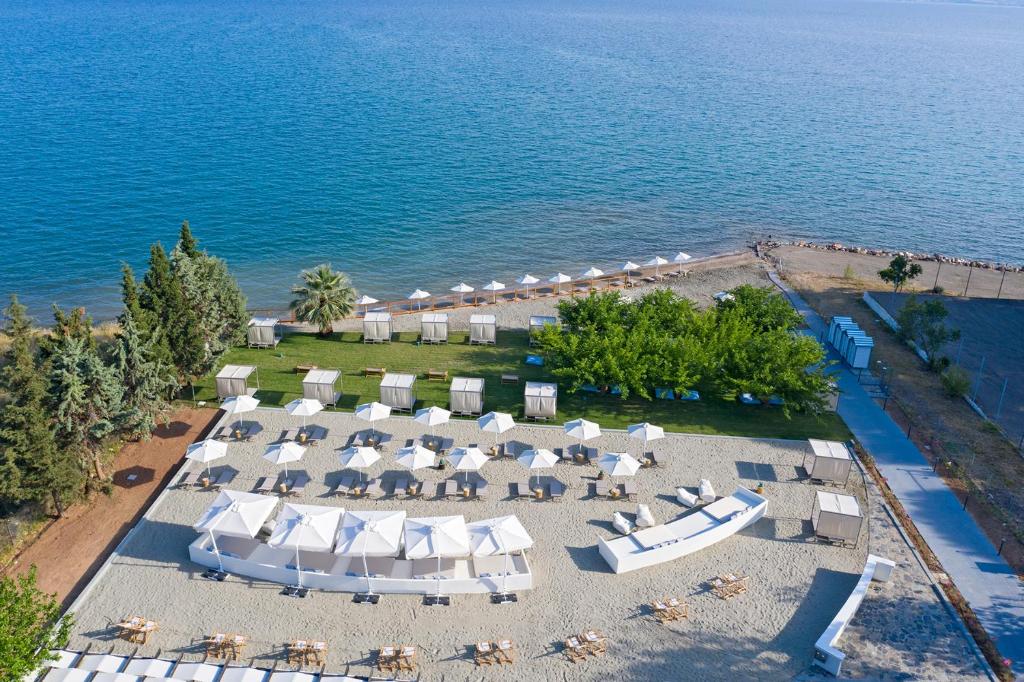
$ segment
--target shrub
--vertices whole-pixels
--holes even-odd
[[[842,276],[844,280],[851,281],[856,279],[856,275],[854,270],[851,265],[848,264],[844,269]]]
[[[955,366],[947,369],[941,376],[942,384],[947,394],[952,397],[962,397],[966,395],[969,390],[970,382],[968,375],[962,368]]]

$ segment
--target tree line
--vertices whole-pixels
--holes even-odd
[[[106,449],[119,439],[148,438],[160,420],[168,417],[171,400],[180,388],[210,371],[227,348],[242,341],[247,320],[245,298],[224,261],[200,249],[187,221],[182,224],[178,242],[169,254],[159,242],[151,246],[147,270],[140,284],[129,265],[122,265],[122,307],[115,336],[108,342],[98,341],[91,319],[82,307],[66,311],[53,306],[54,325],[40,334],[15,294],[5,312],[4,330],[11,342],[3,357],[0,388],[0,506],[8,509],[25,504],[35,504],[41,510],[61,515],[69,503],[91,489],[107,487],[104,463]]]
[[[572,391],[588,384],[603,388],[616,387],[624,399],[632,394],[650,399],[655,388],[670,388],[677,391],[696,389],[712,397],[731,398],[743,392],[760,397],[778,396],[785,401],[784,409],[822,409],[826,395],[834,390],[826,374],[825,352],[816,340],[796,331],[803,319],[782,297],[766,289],[746,285],[735,289],[716,306],[702,311],[690,301],[667,290],[655,290],[633,301],[624,300],[617,291],[562,301],[558,305],[561,327],[549,325],[537,335],[541,350],[554,375],[568,382]]]

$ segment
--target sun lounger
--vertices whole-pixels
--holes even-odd
[[[475,490],[475,496],[479,499],[486,499],[488,491],[488,485],[487,481],[481,479],[476,483]]]
[[[585,457],[590,463],[594,463],[598,457],[598,449],[590,447],[584,447],[584,453]]]
[[[552,452],[562,461],[572,462],[573,458],[571,453],[569,449],[555,448]]]
[[[417,647],[409,645],[405,645],[400,648],[397,658],[397,666],[399,670],[411,671],[415,669],[417,664],[416,661]]]
[[[448,381],[448,370],[442,370],[428,369],[426,375],[427,381]]]
[[[447,498],[455,496],[459,494],[460,486],[456,480],[450,478],[445,481],[442,495]]]
[[[350,476],[345,476],[339,479],[327,494],[331,496],[340,496],[349,494],[355,481],[354,477]]]
[[[595,495],[599,497],[607,497],[610,495],[612,487],[611,482],[607,479],[600,479],[595,482]]]
[[[403,496],[407,494],[407,479],[403,478],[398,478],[395,482],[393,490],[393,495],[398,496]]]
[[[383,377],[387,370],[383,367],[366,367],[364,371],[364,376],[378,376]]]
[[[197,485],[203,472],[201,471],[188,471],[179,480],[176,485],[176,487],[183,488],[193,487]]]
[[[230,426],[225,425],[221,427],[214,433],[213,438],[219,440],[226,439],[232,437],[233,431]]]
[[[550,483],[549,490],[550,499],[557,502],[562,500],[565,490],[565,486],[559,481],[555,480]]]
[[[375,478],[368,482],[362,494],[369,498],[373,498],[381,496],[383,493],[383,489],[381,485],[381,481],[379,478]]]
[[[635,528],[635,527],[625,516],[618,512],[614,512],[612,524],[617,531],[624,535],[630,534]]]
[[[309,476],[304,472],[299,472],[296,477],[292,485],[287,487],[285,494],[288,495],[299,495],[303,493],[310,480]]]
[[[714,490],[710,482],[706,479],[700,479],[698,489],[699,496],[702,501],[706,503],[710,503],[715,501],[716,497]]]
[[[637,496],[637,491],[635,481],[630,480],[623,483],[623,494],[631,501],[635,501]]]
[[[676,490],[676,498],[679,503],[687,507],[691,508],[700,503],[700,498],[682,487],[678,487]]]
[[[528,482],[518,482],[513,484],[514,490],[514,495],[518,498],[532,498],[534,494]]]
[[[656,458],[654,451],[650,451],[645,453],[643,460],[644,466],[649,467],[656,467],[660,466],[660,465]]]
[[[294,441],[298,439],[299,429],[297,428],[286,430],[282,436],[280,440],[283,442]]]
[[[276,488],[276,479],[269,477],[261,477],[257,482],[254,492],[262,494],[269,494]]]
[[[499,663],[505,663],[512,664],[515,660],[515,647],[512,641],[507,639],[503,639],[495,643],[496,653],[496,657]]]
[[[591,629],[580,634],[579,638],[583,643],[589,653],[596,656],[600,656],[607,652],[607,639],[601,632]]]
[[[475,664],[479,666],[498,663],[495,649],[491,642],[487,641],[482,641],[475,644],[474,659]]]
[[[393,671],[397,669],[397,664],[398,650],[396,646],[391,645],[382,647],[378,650],[377,661],[377,668],[381,671]]]
[[[234,469],[227,468],[221,471],[217,478],[211,482],[210,487],[211,489],[218,490],[230,484],[234,479],[237,473]]]

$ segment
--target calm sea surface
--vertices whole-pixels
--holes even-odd
[[[116,313],[119,261],[142,267],[150,241],[172,242],[181,219],[188,217],[207,249],[230,260],[254,306],[280,306],[299,270],[325,260],[351,273],[359,289],[376,296],[402,295],[419,286],[437,293],[462,279],[478,285],[493,277],[508,282],[528,270],[539,276],[684,250],[698,256],[740,245],[755,233],[942,252],[1024,262],[1024,7],[833,0],[695,0],[691,2],[535,0],[127,1],[0,0],[0,295],[17,290],[39,316],[51,302],[86,305],[100,318]]]

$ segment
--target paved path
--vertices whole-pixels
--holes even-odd
[[[868,394],[846,364],[840,364],[836,375],[841,392],[838,411],[860,443],[873,457],[879,469],[926,541],[997,645],[1002,655],[1012,660],[1018,679],[1024,678],[1024,586],[942,480],[931,468],[926,459],[895,423]],[[774,273],[769,272],[771,280],[784,291],[794,306],[805,318],[812,333],[820,338],[827,328],[824,320]],[[830,348],[830,357],[839,361],[838,355]]]

